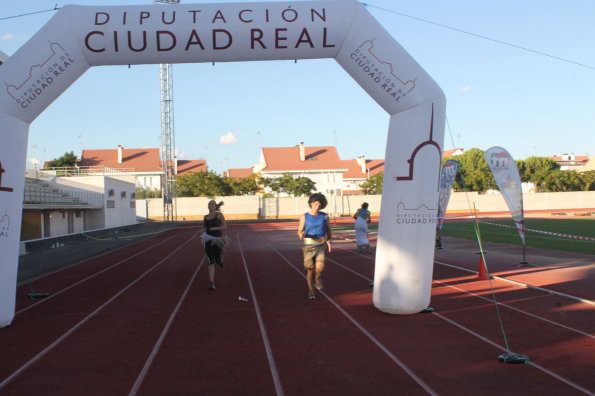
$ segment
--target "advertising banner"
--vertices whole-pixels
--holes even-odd
[[[494,146],[484,152],[484,157],[490,168],[500,191],[510,211],[523,244],[525,246],[524,212],[521,181],[517,166],[514,160],[507,150],[501,147]]]
[[[438,229],[441,229],[444,221],[444,218],[452,190],[459,166],[458,162],[454,160],[448,160],[442,167],[440,179],[440,185],[437,220],[437,225]]]
[[[77,16],[60,11],[51,19],[45,27],[36,34],[3,64],[0,73],[5,84],[5,88],[0,93],[0,109],[29,124],[40,114],[89,68],[89,66],[75,37],[64,28],[77,20]]]
[[[329,0],[324,1],[188,4],[169,6],[153,4],[129,6],[63,6],[43,28],[0,67],[0,79],[5,82],[5,89],[0,91],[0,159],[1,166],[0,205],[1,232],[0,237],[0,255],[2,262],[0,277],[0,327],[8,325],[14,316],[16,279],[28,128],[30,123],[91,66],[174,63],[190,63],[334,58],[369,95],[391,116],[386,149],[384,182],[375,270],[374,305],[385,313],[414,314],[427,307],[431,293],[435,231],[445,114],[445,99],[442,90],[405,50],[386,31],[357,0]]]
[[[429,306],[431,293],[440,173],[445,114],[445,100],[438,101],[415,107],[392,116],[390,121],[385,160],[385,166],[376,255],[373,296],[374,306],[385,312],[395,314],[416,314]]]
[[[0,328],[10,324],[14,315],[17,280],[18,260],[20,237],[25,168],[26,164],[24,160],[27,148],[28,125],[4,113],[0,113],[0,163]]]
[[[174,7],[148,5],[100,7],[65,6],[78,16],[73,20],[72,27],[88,60],[91,65],[120,64],[183,63],[224,62],[255,60],[283,60],[329,58],[335,57],[349,28],[358,4],[350,1],[301,1],[297,2],[226,3],[178,4]]]
[[[336,57],[337,62],[356,80],[369,95],[391,115],[426,102],[431,98],[438,98],[444,95],[442,91],[425,71],[405,50],[368,12],[365,8],[361,7],[356,14],[349,31]]]

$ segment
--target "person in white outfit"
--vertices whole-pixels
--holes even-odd
[[[370,212],[368,209],[368,203],[365,201],[352,217],[355,219],[355,233],[357,248],[358,252],[362,252],[366,249],[370,249],[370,245],[368,237],[368,225],[371,221]]]

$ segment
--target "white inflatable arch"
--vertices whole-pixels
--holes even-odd
[[[369,13],[363,5],[354,0],[328,0],[321,1],[209,4],[181,4],[171,8],[160,5],[132,6],[65,6],[32,38],[0,67],[0,184],[0,327],[8,326],[14,319],[21,219],[29,124],[91,66],[173,63],[187,63],[334,58],[391,117],[386,148],[384,183],[376,257],[373,298],[374,305],[384,312],[396,314],[414,314],[427,307],[430,301],[434,251],[434,241],[442,142],[444,133],[445,99],[442,91],[432,79]]]

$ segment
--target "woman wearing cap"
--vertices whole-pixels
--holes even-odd
[[[310,209],[300,217],[298,229],[298,237],[304,241],[303,253],[304,261],[304,266],[307,271],[307,277],[308,295],[309,299],[315,299],[316,297],[313,285],[314,280],[316,289],[321,290],[323,286],[322,278],[322,274],[324,270],[325,256],[327,249],[330,254],[331,248],[331,232],[328,214],[320,211],[325,208],[327,204],[327,199],[322,193],[315,193],[309,196],[308,204]]]

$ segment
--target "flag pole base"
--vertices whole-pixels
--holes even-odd
[[[504,363],[509,363],[518,364],[522,363],[524,364],[529,363],[530,360],[528,356],[524,355],[510,353],[506,353],[499,356],[498,359],[499,360]]]
[[[29,298],[34,300],[41,299],[48,297],[50,295],[49,293],[31,292],[27,294]]]
[[[515,266],[519,268],[522,267],[536,267],[539,265],[531,263],[530,263],[526,261],[521,261]]]
[[[420,311],[420,313],[430,313],[434,312],[434,308],[428,306],[428,307]]]

